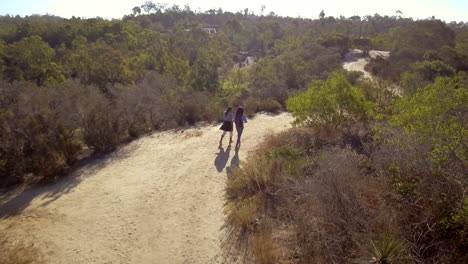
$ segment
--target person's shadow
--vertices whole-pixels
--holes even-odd
[[[240,163],[239,156],[240,145],[236,145],[235,150],[235,154],[231,160],[230,166],[226,167],[226,172],[228,176],[231,176],[236,169],[240,167]]]
[[[221,144],[220,143],[219,147],[219,151],[217,154],[216,152],[217,156],[215,159],[214,163],[219,173],[220,172],[224,169],[225,165],[226,167],[227,162],[229,159],[231,149],[231,145],[230,143],[225,151]]]

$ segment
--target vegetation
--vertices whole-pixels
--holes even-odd
[[[312,79],[326,79],[330,73],[340,68],[341,57],[350,45],[350,40],[355,34],[347,34],[334,23],[357,27],[346,19],[317,22],[313,20],[285,18],[274,15],[258,16],[248,12],[231,13],[220,10],[210,10],[202,13],[193,11],[187,6],[182,8],[147,2],[120,20],[88,19],[75,18],[67,19],[52,16],[0,17],[0,164],[0,186],[4,187],[20,182],[39,179],[52,179],[68,170],[80,159],[90,153],[100,153],[114,150],[121,142],[155,130],[193,124],[199,121],[217,121],[226,105],[243,105],[250,116],[259,111],[276,112],[283,109],[288,95],[303,90]],[[217,33],[208,33],[205,28],[215,28]]]
[[[424,87],[433,82],[438,76],[453,76],[458,72],[468,70],[468,59],[465,47],[466,41],[467,30],[464,24],[459,24],[453,23],[448,25],[438,20],[424,20],[410,23],[405,27],[394,27],[382,36],[376,37],[381,39],[380,44],[382,47],[391,51],[390,58],[386,60],[380,57],[375,58],[367,67],[373,74],[400,84],[407,95],[411,95],[415,93],[418,88]]]
[[[311,83],[308,90],[304,94],[297,95],[288,99],[287,104],[288,109],[292,112],[294,117],[296,118],[295,123],[313,126],[317,126],[331,128],[336,128],[338,125],[351,122],[355,123],[359,121],[366,120],[371,117],[375,107],[371,102],[366,100],[364,93],[360,88],[351,85],[344,75],[340,74],[334,74],[326,81],[316,81]]]
[[[226,190],[228,202],[226,207],[230,246],[244,254],[246,262],[269,263],[466,263],[467,237],[466,192],[468,185],[466,174],[467,158],[467,137],[466,114],[468,102],[466,72],[460,72],[457,76],[437,78],[434,83],[418,89],[412,96],[392,99],[390,104],[380,104],[377,90],[382,88],[362,80],[354,80],[353,75],[333,74],[327,81],[312,81],[308,90],[288,99],[286,105],[296,119],[295,123],[298,127],[269,138],[248,161],[244,166],[228,178]]]
[[[9,264],[41,264],[46,263],[43,255],[38,248],[32,245],[19,242],[14,242],[8,241],[2,236],[0,240],[0,250],[3,254],[0,254],[0,263]]]
[[[413,21],[399,13],[395,16],[327,17],[323,10],[317,19],[280,17],[273,13],[256,15],[247,9],[236,13],[213,10],[195,12],[187,6],[183,8],[147,2],[132,9],[132,13],[119,20],[64,18],[50,16],[0,17],[0,188],[41,179],[52,180],[71,169],[83,156],[112,151],[122,142],[153,131],[194,124],[199,121],[218,121],[227,105],[244,105],[248,116],[260,111],[276,112],[286,108],[293,113],[297,127],[267,140],[252,158],[227,180],[226,226],[230,236],[226,244],[249,260],[261,263],[465,263],[468,248],[467,183],[468,29],[465,23],[447,23],[434,19]],[[367,67],[370,72],[379,77],[376,81],[364,81],[359,73],[341,71],[341,61],[350,48],[391,50],[389,59],[375,57]],[[2,262],[41,263],[28,260],[14,260],[24,250],[35,253],[35,249],[20,245]],[[399,99],[394,91],[400,85],[404,96]]]

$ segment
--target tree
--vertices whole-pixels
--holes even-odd
[[[432,21],[417,21],[402,29],[393,34],[394,42],[394,47],[392,51],[392,56],[397,56],[408,57],[411,59],[417,60],[421,59],[427,50],[437,50],[445,45],[454,46],[455,40],[455,32],[444,24],[444,23],[438,20]]]
[[[17,40],[21,40],[23,38],[29,37],[33,35],[34,34],[33,29],[32,22],[28,20],[24,20],[19,26],[17,32]]]
[[[457,54],[457,56],[462,63],[458,66],[459,70],[468,71],[468,30],[465,29],[464,31],[460,32],[457,33],[456,40],[455,50]]]
[[[156,4],[152,3],[154,2],[148,1],[144,3],[141,7],[146,13],[150,13],[152,10],[156,10]]]
[[[327,34],[329,35],[322,36],[318,41],[318,43],[326,47],[337,47],[339,50],[341,55],[344,56],[346,52],[347,52],[349,48],[351,43],[349,37],[345,35],[341,34]]]
[[[96,84],[102,91],[107,91],[107,86],[112,85],[117,83],[126,84],[132,83],[134,76],[130,71],[128,58],[122,51],[111,47],[102,42],[98,43],[94,43],[76,50],[68,54],[66,59],[67,69],[71,77],[79,78],[84,84]],[[138,73],[137,74],[142,75],[142,73]]]
[[[216,54],[211,51],[203,50],[201,55],[194,64],[192,68],[192,86],[195,90],[202,91],[207,91],[213,94],[218,89],[219,85],[219,80],[218,69],[220,65],[220,59]]]
[[[265,4],[262,4],[261,6],[261,10],[260,15],[263,16],[264,11],[266,7]]]
[[[434,82],[437,77],[444,76],[451,76],[455,75],[455,69],[439,60],[433,61],[425,61],[413,63],[410,70],[402,74],[400,83],[404,90],[405,94],[410,95],[414,94],[419,88],[422,88],[431,83]]]
[[[324,10],[322,10],[319,15],[319,19],[321,19],[321,20],[325,18],[325,15]]]
[[[398,9],[395,13],[397,18],[400,19],[401,18],[403,13],[399,10]]]
[[[6,65],[4,72],[9,81],[20,80],[30,80],[35,82],[40,85],[47,81],[52,82],[58,82],[63,81],[61,66],[52,61],[55,54],[54,50],[38,36],[35,35],[30,37],[24,38],[18,42],[8,45],[6,51],[6,58],[5,56]]]
[[[133,14],[136,15],[140,15],[141,13],[141,8],[137,6],[135,6],[132,10]]]
[[[284,102],[288,96],[286,88],[286,84],[283,77],[284,73],[278,69],[279,66],[276,59],[267,58],[260,61],[252,70],[251,78],[252,90],[255,95],[260,98],[273,98],[279,101]]]
[[[129,74],[128,67],[128,58],[119,50],[114,50],[107,46],[96,45],[90,48],[89,52],[94,58],[87,69],[87,83],[92,84],[96,84],[106,92],[107,85],[112,85],[116,83],[127,84],[131,83],[132,81]]]

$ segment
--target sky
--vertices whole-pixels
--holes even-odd
[[[337,17],[341,15],[348,17],[355,15],[361,16],[377,14],[393,16],[398,9],[402,12],[404,17],[411,17],[415,19],[425,19],[433,16],[447,22],[456,21],[468,22],[468,0],[388,0],[384,1],[376,0],[323,0],[319,1],[309,0],[236,0],[160,0],[153,0],[154,3],[161,2],[171,5],[175,4],[182,7],[187,4],[194,10],[204,11],[221,8],[225,11],[236,12],[247,8],[256,14],[260,14],[261,5],[265,5],[265,14],[272,12],[284,16],[311,18],[317,18],[320,11],[324,10],[326,16],[333,16]],[[125,15],[131,14],[133,7],[142,5],[146,0],[0,0],[0,15],[18,15],[23,16],[35,14],[45,15],[43,14],[55,15],[67,18],[74,16],[88,18],[96,17],[109,18],[121,18]]]

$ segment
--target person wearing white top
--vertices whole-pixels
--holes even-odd
[[[233,108],[229,106],[223,114],[223,123],[221,127],[220,126],[220,130],[224,130],[223,131],[220,141],[220,145],[221,144],[223,139],[227,132],[231,133],[230,134],[230,142],[228,143],[232,143],[233,142],[232,138],[233,132],[233,127],[234,115],[232,109]]]

